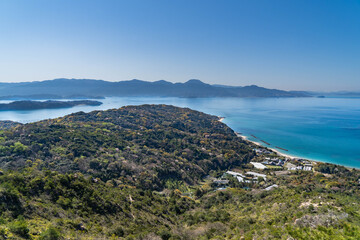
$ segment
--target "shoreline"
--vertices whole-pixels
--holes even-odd
[[[244,140],[252,143],[258,146],[265,148],[267,148],[279,155],[293,160],[298,159],[302,159],[310,161],[317,163],[323,161],[320,161],[312,159],[304,158],[297,156],[280,152],[278,149],[272,148],[267,146],[263,146],[260,142],[252,141],[254,140],[249,140],[248,137],[240,133],[234,131],[236,135]],[[219,120],[219,122],[224,122],[222,121],[226,118],[218,116]],[[252,136],[257,139],[258,139],[257,137],[253,135],[250,136]],[[270,144],[264,141],[266,144],[270,145]],[[262,140],[259,139],[261,142]]]
[[[244,140],[252,143],[258,146],[269,149],[277,154],[277,155],[281,156],[294,160],[298,159],[302,159],[317,163],[322,162],[317,160],[305,158],[289,154],[283,153],[278,150],[277,149],[265,146],[264,147],[261,143],[251,140],[249,140],[247,136],[237,133],[236,134],[236,135]]]
[[[321,163],[327,163],[329,164],[342,166],[350,170],[355,169],[359,171],[360,171],[360,168],[358,167],[347,166],[345,165],[334,163],[328,161],[324,161],[307,158],[300,157],[298,156],[280,152],[279,150],[274,148],[262,145],[260,142],[258,142],[251,140],[246,136],[240,133],[233,130],[237,136],[243,139],[244,140],[254,144],[263,148],[265,148],[269,149],[277,154],[277,155],[282,156],[286,158],[288,158],[292,160],[302,159],[307,160],[316,164]],[[223,124],[223,120],[226,118],[218,116],[219,120],[219,122],[222,122]],[[252,136],[257,139],[259,139],[255,136],[253,135],[250,136]],[[232,129],[231,127],[226,124],[226,125]]]
[[[288,158],[292,160],[303,159],[312,162],[316,164],[321,163],[327,163],[329,164],[342,166],[350,170],[355,169],[359,171],[360,169],[360,168],[347,166],[345,165],[337,164],[329,162],[317,160],[306,158],[301,157],[289,154],[286,154],[281,152],[276,149],[269,147],[261,145],[261,143],[254,141],[248,139],[248,137],[239,133],[235,132],[237,136],[241,138],[246,141],[250,142],[258,146],[269,149],[274,152],[280,156],[282,156]]]

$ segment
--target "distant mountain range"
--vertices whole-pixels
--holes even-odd
[[[75,99],[96,98],[96,99],[115,96],[150,96],[198,98],[205,97],[299,97],[307,97],[312,96],[305,92],[286,91],[274,89],[268,89],[254,85],[241,87],[217,85],[213,85],[207,84],[199,80],[192,79],[184,83],[173,83],[162,80],[154,82],[150,82],[139,80],[135,80],[112,82],[100,80],[84,79],[63,79],[58,79],[32,82],[10,83],[0,83],[0,99],[59,99],[68,98]]]

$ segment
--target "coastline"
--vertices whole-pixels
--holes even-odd
[[[293,155],[283,153],[274,148],[269,147],[261,145],[261,143],[255,141],[249,140],[247,136],[239,134],[238,132],[237,135],[237,136],[241,138],[258,146],[265,147],[272,150],[274,152],[281,156],[282,156],[292,159],[299,159],[300,157]],[[309,160],[308,158],[307,160]],[[313,161],[312,159],[311,161]]]
[[[294,155],[283,153],[281,152],[277,149],[266,146],[264,146],[259,142],[251,140],[246,136],[234,131],[236,135],[244,140],[254,144],[261,147],[269,149],[277,154],[277,155],[294,160],[298,159],[302,159],[310,161],[316,163],[322,162],[322,161],[311,159],[301,157]],[[223,120],[226,118],[218,116],[219,120],[219,122],[222,122],[223,124]],[[265,145],[267,142],[264,141]],[[254,136],[255,138],[257,137],[255,136]],[[269,143],[268,145],[270,145]],[[331,164],[333,164],[332,162]],[[347,167],[346,165],[345,167]],[[350,168],[349,166],[348,168]]]
[[[321,163],[325,163],[342,166],[350,170],[354,169],[359,170],[360,170],[360,168],[359,167],[349,166],[342,164],[332,163],[334,162],[323,160],[317,160],[309,158],[303,157],[298,156],[286,153],[280,152],[278,149],[263,145],[259,142],[252,140],[251,140],[246,136],[240,133],[233,130],[237,136],[241,138],[245,141],[252,143],[260,147],[269,149],[278,155],[292,160],[301,159],[307,160],[315,164]],[[218,116],[219,120],[219,122],[221,122],[227,125],[227,124],[222,121],[226,118]],[[252,137],[256,138],[258,137],[254,136]],[[232,129],[229,125],[228,127],[229,127]]]
[[[301,157],[294,155],[283,153],[278,150],[277,149],[265,146],[264,147],[261,143],[251,140],[249,140],[247,136],[237,133],[236,134],[236,135],[244,140],[252,143],[258,146],[269,149],[274,152],[278,155],[281,156],[294,160],[298,159],[302,159],[310,161],[316,163],[322,162],[322,161],[311,159]],[[334,163],[329,163],[332,164]],[[345,167],[347,167],[346,165]]]

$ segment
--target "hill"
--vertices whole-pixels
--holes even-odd
[[[0,83],[0,98],[5,99],[28,99],[34,98],[43,99],[47,97],[53,98],[95,98],[115,96],[151,96],[174,97],[265,97],[307,97],[308,95],[302,92],[291,92],[273,89],[267,89],[253,85],[244,87],[227,87],[216,85],[212,85],[204,83],[199,80],[190,80],[184,83],[173,83],[162,80],[154,82],[149,82],[138,80],[111,82],[101,80],[81,79],[56,79],[36,82],[8,83]]]
[[[131,184],[146,189],[156,189],[161,190],[168,179],[180,180],[193,184],[206,175],[211,169],[225,169],[232,165],[239,165],[251,158],[251,151],[247,144],[237,137],[231,129],[218,121],[218,117],[207,115],[193,110],[161,105],[146,105],[138,107],[131,106],[105,111],[95,111],[88,113],[79,112],[60,118],[21,125],[10,131],[6,131],[1,134],[2,139],[0,157],[0,167],[7,169],[18,169],[24,167],[27,161],[42,160],[44,167],[64,173],[79,172],[97,177],[104,181],[115,179],[125,184]]]
[[[360,174],[359,170],[323,163],[314,163],[313,171],[290,171],[277,167],[260,170],[247,163],[264,158],[280,158],[275,153],[257,146],[240,138],[217,117],[188,109],[164,105],[142,105],[87,113],[79,112],[64,117],[27,124],[3,123],[6,128],[0,131],[0,239],[153,239],[157,240],[198,239],[360,239]],[[267,177],[249,178],[255,171]],[[247,182],[232,176],[233,173],[243,175]]]

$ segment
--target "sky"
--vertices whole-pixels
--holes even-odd
[[[154,81],[162,79],[173,82],[184,82],[190,79],[199,79],[206,83],[242,86],[254,84],[265,87],[292,90],[336,91],[341,90],[360,91],[360,0],[293,0],[96,0],[0,0],[0,82],[37,81],[58,78],[84,78],[117,81],[135,79]]]

